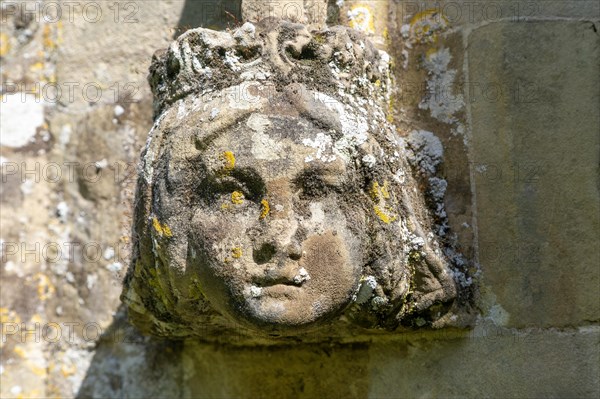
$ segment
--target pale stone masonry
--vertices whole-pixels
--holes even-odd
[[[23,131],[2,132],[0,202],[0,318],[1,324],[0,397],[15,397],[355,397],[359,398],[440,397],[599,397],[599,342],[598,163],[600,9],[597,1],[327,1],[326,24],[360,28],[378,48],[390,53],[395,88],[391,96],[391,118],[399,135],[420,143],[440,141],[444,159],[436,165],[434,175],[423,178],[421,188],[443,197],[444,207],[434,222],[467,258],[475,261],[472,272],[481,290],[475,327],[464,331],[444,329],[397,334],[374,343],[299,345],[286,347],[214,346],[191,340],[173,343],[144,337],[129,325],[119,299],[129,260],[133,195],[139,156],[153,122],[152,94],[146,79],[155,49],[165,48],[186,28],[236,29],[255,17],[248,13],[254,1],[178,1],[82,2],[69,13],[68,2],[2,1],[0,7],[1,117],[2,129],[23,117],[8,93],[27,98],[41,91],[40,102],[29,108]],[[308,10],[321,1],[289,1]],[[250,122],[260,130],[260,118]],[[309,15],[300,23],[314,23]],[[54,83],[63,91],[56,97]]]

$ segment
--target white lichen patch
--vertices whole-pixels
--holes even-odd
[[[378,285],[375,277],[371,276],[367,276],[367,277],[361,280],[360,287],[356,296],[355,303],[362,304],[368,301],[372,297],[374,292]]]
[[[0,100],[0,107],[2,110],[2,116],[0,119],[0,145],[8,147],[17,148],[25,146],[33,141],[39,127],[44,124],[44,113],[45,103],[34,95],[30,94],[17,93],[13,95],[4,95]]]
[[[307,269],[301,268],[296,276],[294,276],[293,280],[295,284],[300,284],[306,281],[310,280],[310,276],[306,270]]]
[[[75,348],[71,347],[66,350],[61,360],[61,372],[65,378],[70,383],[72,392],[74,396],[77,394],[86,375],[95,352],[87,349]]]
[[[346,106],[337,100],[323,93],[317,92],[315,95],[315,100],[319,101],[329,110],[337,114],[339,120],[341,125],[341,130],[342,137],[335,142],[334,147],[339,154],[349,154],[357,147],[361,145],[367,141],[369,125],[365,117],[359,115],[348,106]]]
[[[108,246],[103,253],[103,256],[105,260],[110,260],[114,257],[115,253],[115,251],[113,247],[112,246]]]
[[[182,120],[183,118],[187,117],[189,113],[187,109],[187,106],[185,101],[179,101],[179,105],[177,109],[177,118],[178,120]]]
[[[115,117],[119,117],[123,115],[125,113],[125,109],[120,105],[116,105],[114,108],[114,115]]]
[[[237,39],[242,39],[246,35],[252,38],[255,38],[256,26],[250,22],[246,22],[239,28],[234,32],[233,37]]]
[[[367,154],[362,158],[362,162],[367,166],[370,168],[372,168],[375,166],[376,162],[376,158],[371,154]]]
[[[98,280],[98,276],[93,274],[89,274],[91,275],[87,275],[86,280],[86,285],[89,290],[92,290],[96,284]]]
[[[322,228],[325,221],[325,213],[321,202],[312,202],[309,204],[309,208],[311,215],[310,222],[314,228]]]
[[[495,325],[502,326],[507,325],[510,317],[509,313],[499,304],[494,304],[489,310],[486,318],[492,321]]]
[[[274,140],[267,134],[265,132],[266,129],[271,123],[267,117],[258,113],[253,113],[246,122],[246,125],[255,132],[252,136],[252,141],[251,154],[257,159],[273,161],[279,159],[282,152],[281,145]]]
[[[62,201],[57,204],[56,213],[57,216],[62,223],[66,223],[69,212],[69,208],[66,202]]]
[[[32,194],[35,186],[35,182],[33,180],[27,179],[20,185],[20,189],[24,196],[25,195],[26,196]]]
[[[310,162],[316,159],[325,162],[331,162],[337,159],[333,151],[333,142],[331,136],[323,133],[318,133],[314,140],[308,139],[303,139],[302,143],[307,146],[316,149],[315,153],[311,156],[307,156],[305,159],[305,162]]]
[[[119,273],[123,268],[123,267],[122,263],[118,262],[114,262],[112,263],[111,263],[106,266],[107,270],[108,270],[114,273]]]
[[[258,95],[251,94],[255,92],[260,93],[260,88],[264,86],[264,83],[252,80],[244,82],[239,85],[228,88],[225,95],[228,100],[227,104],[231,109],[246,110],[257,109],[265,100]],[[243,95],[239,95],[239,93],[243,93]]]
[[[262,294],[262,288],[254,285],[251,285],[249,289],[249,296],[253,298],[257,298],[261,296]]]
[[[414,130],[408,136],[407,141],[410,145],[413,151],[408,151],[407,155],[409,160],[414,166],[419,168],[422,173],[433,175],[436,171],[438,166],[442,160],[444,151],[441,141],[431,132],[423,130]]]
[[[374,27],[374,19],[373,14],[369,8],[365,6],[361,5],[357,5],[347,12],[350,27],[357,30],[367,33],[373,34],[375,30]]]
[[[446,192],[447,186],[447,180],[436,177],[429,177],[429,193],[433,199],[437,202],[443,201]]]
[[[438,120],[450,124],[457,122],[459,121],[454,115],[464,107],[464,100],[463,95],[459,93],[455,93],[454,86],[454,82],[456,75],[456,70],[448,68],[451,58],[450,51],[446,47],[440,50],[432,53],[425,58],[424,65],[428,72],[429,78],[427,82],[427,89],[426,94],[419,105],[419,109],[429,109],[432,116]]]

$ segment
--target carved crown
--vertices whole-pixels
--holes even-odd
[[[172,103],[191,94],[203,94],[238,85],[245,81],[263,81],[279,86],[291,83],[301,83],[311,90],[315,89],[344,101],[344,97],[350,95],[376,100],[386,99],[389,85],[389,55],[375,48],[361,32],[339,26],[309,32],[305,25],[268,18],[255,25],[249,22],[232,32],[222,32],[200,28],[189,30],[172,43],[168,49],[157,51],[153,58],[148,79],[154,96],[156,116]]]

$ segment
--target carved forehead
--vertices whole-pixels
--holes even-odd
[[[227,152],[233,152],[240,163],[250,164],[258,162],[273,167],[287,167],[292,162],[296,168],[319,165],[329,170],[337,168],[339,172],[344,172],[345,166],[359,155],[362,160],[365,154],[372,154],[376,157],[382,153],[376,140],[386,128],[385,121],[378,123],[380,119],[377,114],[369,115],[365,109],[343,103],[325,94],[309,90],[304,85],[289,85],[282,91],[274,93],[258,89],[258,83],[254,82],[213,94],[206,98],[190,96],[169,108],[158,120],[146,151],[144,174],[147,179],[152,179],[152,165],[168,156],[170,166],[177,168],[182,167],[180,163],[210,155],[206,150],[212,146],[212,154]],[[238,95],[243,91],[245,96]]]
[[[329,175],[342,175],[346,173],[346,164],[351,160],[335,148],[336,139],[340,137],[334,130],[325,130],[309,118],[299,115],[291,115],[284,112],[275,114],[275,108],[269,111],[253,112],[226,128],[212,134],[199,133],[194,137],[179,136],[179,140],[187,141],[194,140],[195,151],[178,151],[170,155],[170,168],[177,168],[178,161],[189,162],[198,159],[212,172],[224,168],[249,167],[254,169],[266,178],[287,176],[291,178],[308,169]]]

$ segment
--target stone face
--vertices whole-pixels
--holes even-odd
[[[501,90],[478,92],[472,99],[472,136],[475,167],[480,255],[486,283],[508,315],[508,323],[512,326],[565,326],[598,320],[600,313],[597,291],[600,281],[598,236],[600,204],[598,181],[600,107],[598,69],[600,39],[588,23],[531,22],[494,24],[476,30],[470,35],[469,80]]]
[[[186,32],[163,53],[155,57],[149,78],[155,97],[156,122],[143,156],[134,227],[136,234],[133,263],[125,281],[124,298],[134,322],[148,333],[171,337],[193,335],[207,340],[206,328],[233,328],[236,322],[255,330],[290,336],[306,328],[333,325],[324,336],[343,339],[342,330],[359,326],[370,328],[433,327],[464,324],[450,309],[458,306],[454,273],[431,229],[427,210],[411,174],[403,141],[395,135],[382,110],[388,83],[386,54],[378,51],[358,32],[338,27],[310,33],[305,26],[271,19],[257,26],[248,23],[232,33],[196,29]],[[318,334],[303,338],[318,341]]]

